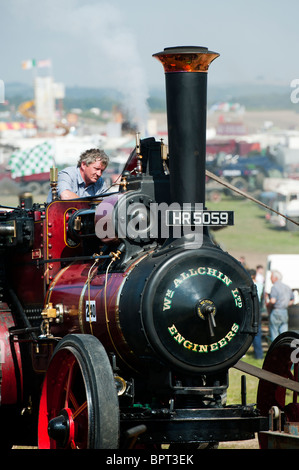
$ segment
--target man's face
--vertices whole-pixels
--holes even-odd
[[[87,166],[85,162],[81,162],[81,173],[84,181],[87,186],[94,183],[99,179],[106,168],[105,164],[102,163],[102,161],[98,160],[94,162]]]

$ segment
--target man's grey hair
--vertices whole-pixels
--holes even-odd
[[[277,270],[273,270],[272,269],[271,274],[279,280],[282,280],[282,274]]]
[[[87,166],[88,166],[98,160],[100,161],[107,167],[109,162],[109,158],[104,151],[96,148],[92,149],[90,149],[83,152],[80,156],[76,167],[80,167],[82,162],[85,162]]]

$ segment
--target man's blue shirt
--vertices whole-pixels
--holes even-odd
[[[280,281],[276,281],[273,285],[271,289],[270,296],[270,298],[275,298],[276,300],[274,307],[276,309],[287,309],[289,304],[290,300],[294,300],[294,295],[290,287],[284,284]]]

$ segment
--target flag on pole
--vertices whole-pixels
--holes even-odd
[[[46,141],[41,144],[29,149],[20,150],[16,152],[11,155],[8,164],[13,178],[35,174],[49,172],[54,163],[55,152],[54,147],[50,141]]]
[[[50,59],[46,59],[44,60],[40,60],[37,62],[37,66],[38,68],[51,67],[52,65],[52,61]]]
[[[28,60],[22,61],[22,69],[27,70],[31,69],[36,66],[36,60],[34,59],[30,59],[32,60]]]

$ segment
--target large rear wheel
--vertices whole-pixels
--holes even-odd
[[[298,356],[299,336],[298,332],[286,332],[277,337],[271,345],[264,360],[263,369],[299,383],[299,360]],[[286,421],[299,424],[299,410],[298,393],[288,390],[284,387],[265,380],[260,380],[258,388],[257,399],[257,407],[262,415],[267,416],[274,406],[285,413]],[[267,447],[267,439],[262,432],[259,436],[259,442],[262,449]]]
[[[38,432],[38,440],[39,448],[46,449],[117,449],[119,437],[119,416],[118,399],[112,370],[105,350],[97,338],[90,335],[68,335],[60,341],[55,350],[47,371],[43,385],[40,404]]]

